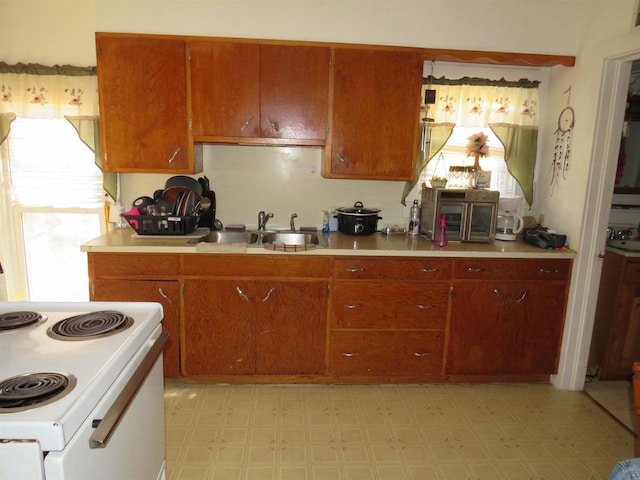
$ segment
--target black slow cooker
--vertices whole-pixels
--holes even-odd
[[[377,221],[382,218],[378,216],[380,209],[364,208],[362,202],[356,201],[353,207],[344,207],[336,209],[338,221],[338,231],[345,234],[354,235],[369,235],[377,232]]]

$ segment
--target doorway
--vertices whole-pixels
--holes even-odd
[[[626,104],[621,123],[619,110],[614,108],[607,113],[616,116],[609,139],[612,148],[615,144],[615,132],[618,124],[622,124],[617,138],[619,155],[606,157],[608,161],[604,168],[609,171],[616,166],[614,186],[611,193],[617,194],[611,196],[608,204],[603,201],[601,208],[611,207],[607,225],[618,225],[626,223],[635,227],[640,220],[640,185],[638,181],[638,171],[640,171],[640,156],[633,149],[640,140],[635,132],[629,130],[630,116],[630,100],[634,95],[640,97],[640,59],[629,59],[614,65],[609,65],[609,74],[617,72],[621,79],[629,71],[627,87],[619,89],[615,94],[619,97],[623,96]],[[618,380],[602,380],[598,374],[602,359],[609,339],[591,337],[591,347],[585,380],[584,391],[605,410],[631,431],[638,433],[631,380],[631,365],[629,365],[629,378]],[[594,335],[609,335],[609,330],[598,323],[593,328]],[[618,203],[638,205],[639,207],[631,211],[627,208],[620,210],[613,206]],[[599,275],[591,281],[599,286],[600,280]],[[628,199],[622,200],[615,195],[625,195]],[[594,320],[599,323],[604,319],[600,316]],[[598,260],[602,263],[602,251]],[[624,150],[626,145],[633,148]]]

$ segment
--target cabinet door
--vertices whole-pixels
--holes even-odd
[[[256,44],[236,43],[209,41],[191,41],[189,45],[190,53],[191,101],[193,120],[193,136],[238,137],[260,137],[260,46]]]
[[[326,150],[323,175],[330,178],[349,178],[407,180],[413,179],[415,175],[415,164],[418,147],[419,114],[423,68],[423,61],[417,53],[405,51],[350,49],[335,48],[334,52],[332,106],[329,146]]]
[[[231,280],[186,280],[184,284],[184,354],[183,371],[185,375],[248,374],[253,374],[255,370],[255,336],[254,307],[250,299],[253,294],[246,282]]]
[[[252,299],[256,305],[256,374],[310,374],[324,374],[325,365],[327,281],[274,281],[266,280],[254,282],[255,286],[254,291],[256,296]]]
[[[163,330],[171,334],[164,348],[164,355],[163,364],[165,378],[177,378],[179,374],[180,357],[179,294],[179,286],[177,281],[163,281],[155,280],[151,281],[118,279],[103,280],[99,279],[93,281],[91,301],[146,302],[157,302],[162,304],[164,315],[163,324]]]
[[[608,343],[599,378],[603,380],[610,379],[628,379],[631,374],[633,362],[640,360],[640,284],[626,284],[621,282],[619,286],[620,291],[617,298],[619,303],[615,309],[611,309],[609,314],[614,318],[608,333]]]
[[[328,98],[330,53],[328,48],[317,47],[275,45],[262,45],[261,50],[260,84],[261,136],[267,138],[300,139],[318,140],[325,141],[328,123]]]
[[[175,39],[97,36],[97,70],[99,89],[100,119],[104,170],[127,172],[188,172],[195,169],[189,151],[186,87],[186,61],[184,41]]]
[[[563,325],[566,283],[554,281],[546,282],[517,282],[455,282],[453,295],[450,328],[451,335],[448,348],[446,374],[550,374],[556,372]]]

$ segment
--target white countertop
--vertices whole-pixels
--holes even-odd
[[[520,241],[513,242],[496,240],[493,244],[450,242],[447,247],[437,247],[433,242],[422,236],[415,236],[377,233],[365,236],[347,235],[336,232],[324,234],[327,247],[297,253],[281,252],[266,249],[261,246],[247,246],[243,244],[202,244],[198,247],[187,243],[194,236],[184,237],[139,236],[129,227],[118,229],[89,241],[81,246],[83,252],[132,253],[163,253],[190,254],[231,253],[297,255],[356,255],[360,256],[449,257],[550,258],[574,258],[577,252],[570,250],[547,250],[538,248]]]

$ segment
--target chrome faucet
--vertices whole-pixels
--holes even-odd
[[[293,232],[295,232],[295,220],[293,220],[297,217],[297,213],[292,213],[290,219],[290,230]]]
[[[269,219],[274,217],[273,213],[265,213],[264,211],[260,211],[258,215],[258,230],[263,231],[266,229],[266,225]]]

